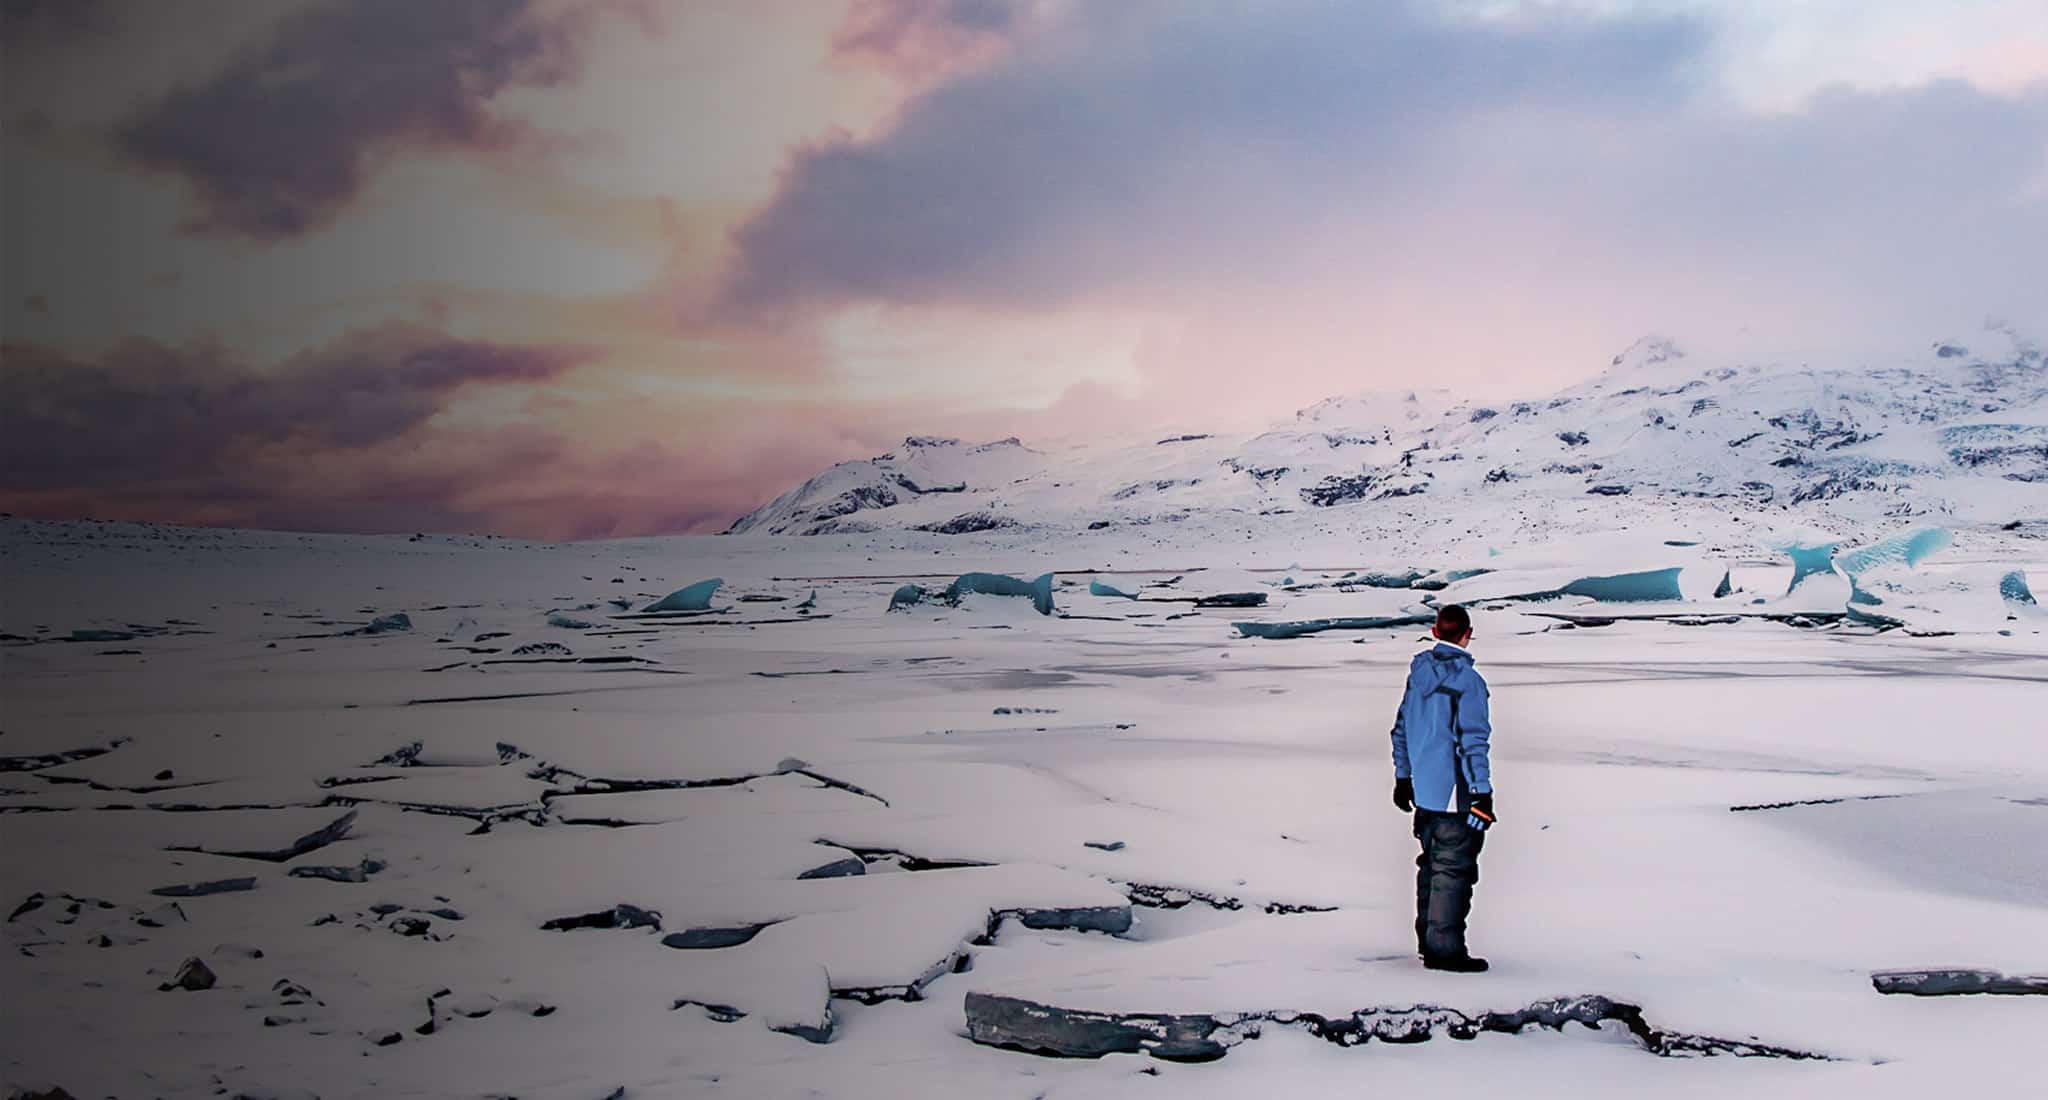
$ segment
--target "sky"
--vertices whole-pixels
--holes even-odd
[[[1037,440],[1154,428],[1251,429],[1330,395],[1431,385],[1492,397],[1537,393],[1590,376],[1640,335],[1774,351],[1912,352],[1997,319],[2039,336],[2048,324],[2048,5],[2036,0],[1444,0],[1440,3],[1157,0],[179,0],[0,0],[5,255],[0,297],[0,509],[19,514],[357,532],[460,531],[555,539],[714,531],[831,463],[883,453],[908,433]]]

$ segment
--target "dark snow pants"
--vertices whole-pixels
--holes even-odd
[[[1414,815],[1414,834],[1421,846],[1417,867],[1416,931],[1419,951],[1429,957],[1453,957],[1467,954],[1465,935],[1473,889],[1478,880],[1478,859],[1485,833],[1466,826],[1466,815],[1418,809]]]

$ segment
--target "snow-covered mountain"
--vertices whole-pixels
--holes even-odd
[[[1592,497],[1652,497],[1736,511],[1843,510],[1862,517],[1929,515],[1954,523],[1984,522],[2048,504],[2048,367],[2039,344],[2003,327],[1987,330],[1975,348],[1945,342],[1895,361],[1702,360],[1663,337],[1640,339],[1590,381],[1536,399],[1483,403],[1440,391],[1330,398],[1251,436],[1193,433],[1035,449],[1015,439],[975,445],[945,438],[913,437],[892,453],[833,467],[735,522],[728,533],[815,534],[917,529],[952,534],[1021,526],[1083,530],[1232,514],[1269,515],[1319,509],[1405,510],[1450,499],[1509,505]]]

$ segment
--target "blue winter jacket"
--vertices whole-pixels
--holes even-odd
[[[1461,813],[1470,809],[1470,795],[1491,792],[1489,758],[1490,727],[1487,685],[1474,666],[1472,653],[1461,647],[1440,640],[1435,646],[1414,656],[1391,734],[1395,777],[1413,779],[1415,805],[1422,809]]]

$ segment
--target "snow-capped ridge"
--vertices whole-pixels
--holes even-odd
[[[887,528],[957,535],[1036,527],[1083,532],[1111,527],[1363,508],[1345,519],[1379,526],[1419,515],[1469,512],[1535,518],[1562,507],[1586,513],[1591,497],[1611,501],[1677,498],[1750,513],[1840,508],[1871,519],[1927,516],[1952,525],[2047,509],[2048,465],[2048,376],[2037,345],[2000,323],[1978,340],[1985,354],[1948,341],[1891,359],[1810,353],[1780,358],[1705,356],[1658,334],[1637,339],[1594,377],[1550,394],[1509,401],[1483,401],[1438,389],[1352,394],[1316,402],[1260,432],[1232,434],[1186,430],[1035,450],[1014,437],[970,446],[950,437],[913,436],[889,455],[835,466],[734,523],[733,533],[826,534]]]

